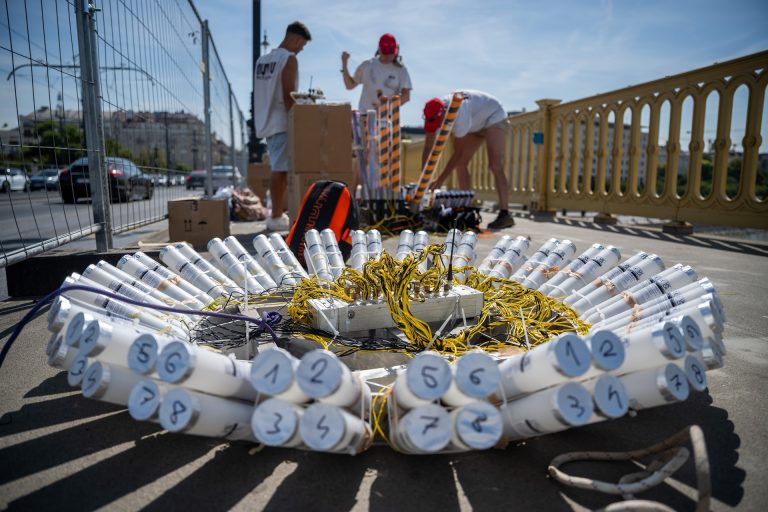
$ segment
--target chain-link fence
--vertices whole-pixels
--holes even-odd
[[[98,251],[112,247],[112,235],[166,218],[168,200],[203,191],[212,185],[245,182],[241,174],[247,168],[244,119],[206,25],[190,0],[4,0],[0,5],[0,98],[0,267],[93,233]]]

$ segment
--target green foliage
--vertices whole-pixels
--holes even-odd
[[[175,166],[175,170],[186,172],[191,172],[191,167],[185,164],[181,163],[177,163]]]
[[[83,156],[83,150],[85,146],[85,139],[81,130],[75,126],[57,123],[50,120],[36,124],[33,134],[37,139],[38,147],[25,149],[25,157],[30,160],[39,160],[40,164],[62,167]]]
[[[108,137],[105,141],[105,147],[107,156],[121,157],[122,158],[133,159],[133,156],[130,150],[122,146],[116,141]]]

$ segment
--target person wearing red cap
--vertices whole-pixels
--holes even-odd
[[[474,154],[485,141],[489,166],[494,176],[498,199],[499,212],[497,218],[488,224],[488,229],[501,229],[514,225],[514,219],[508,214],[508,183],[503,170],[503,158],[504,144],[508,126],[507,115],[499,100],[493,96],[484,92],[473,90],[460,90],[464,97],[460,106],[452,128],[454,137],[453,152],[443,171],[429,188],[439,189],[455,168],[458,175],[459,187],[464,190],[470,190],[471,186],[468,165]],[[424,126],[426,138],[422,159],[422,169],[425,164],[435,140],[452,95],[443,98],[433,98],[426,102],[423,112],[425,122]]]
[[[363,87],[359,103],[359,112],[364,115],[368,109],[378,110],[379,102],[378,96],[383,95],[389,97],[399,94],[402,106],[410,99],[411,81],[407,68],[403,65],[395,37],[388,33],[381,36],[377,52],[374,57],[363,62],[357,67],[353,75],[350,75],[348,68],[349,53],[345,51],[341,54],[342,66],[341,70],[346,88],[350,91],[362,83]]]

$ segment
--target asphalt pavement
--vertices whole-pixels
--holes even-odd
[[[542,224],[518,217],[516,226],[502,233],[529,236],[533,248],[551,237],[571,239],[580,252],[594,242],[617,245],[625,257],[639,250],[657,252],[668,266],[680,262],[692,265],[700,276],[710,277],[720,295],[728,318],[724,337],[728,351],[724,368],[708,372],[709,390],[692,395],[686,402],[642,411],[636,415],[516,443],[502,450],[431,456],[402,455],[380,445],[354,457],[257,446],[168,433],[155,424],[134,422],[123,408],[89,400],[67,386],[65,373],[46,366],[44,351],[49,336],[43,315],[26,325],[0,371],[3,392],[0,404],[0,507],[12,510],[171,509],[216,510],[442,510],[576,510],[604,506],[616,500],[596,493],[565,488],[546,476],[548,461],[563,452],[587,450],[630,450],[649,446],[692,424],[700,425],[705,435],[712,474],[713,510],[763,510],[768,499],[764,463],[768,458],[768,424],[765,419],[768,376],[768,245],[700,236],[678,237],[629,226],[599,227],[575,217]],[[681,470],[656,489],[638,496],[661,501],[678,510],[694,510],[695,475],[690,460]],[[577,474],[615,481],[623,474],[638,470],[628,463],[573,464],[565,468]],[[0,304],[0,341],[3,345],[32,302],[8,299]],[[263,230],[263,223],[233,223],[233,232],[246,236]],[[485,256],[500,233],[486,233],[479,237],[478,255]],[[162,232],[146,236],[148,241],[162,241]],[[384,247],[394,250],[397,239],[388,239]]]

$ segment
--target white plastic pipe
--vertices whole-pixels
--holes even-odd
[[[304,412],[303,408],[293,403],[275,398],[269,398],[256,406],[251,419],[251,428],[256,439],[263,444],[269,446],[293,448],[301,445],[302,441],[299,430],[299,422]]]
[[[573,256],[576,250],[575,244],[569,240],[560,240],[543,262],[541,263],[523,279],[522,284],[530,289],[536,290],[546,281],[558,272],[562,267],[567,265],[570,260]]]
[[[415,233],[414,238],[413,250],[415,257],[420,256],[422,252],[429,243],[429,235],[426,231],[420,230]],[[431,263],[431,257],[427,257],[420,263],[418,268],[420,272],[424,272],[430,267]]]
[[[133,254],[133,258],[145,266],[150,270],[157,273],[189,294],[193,296],[205,305],[208,305],[213,302],[214,298],[199,288],[193,283],[190,282],[159,263],[142,252],[140,251]]]
[[[52,343],[49,343],[50,347],[48,357],[48,364],[54,368],[66,370],[70,368],[74,361],[78,356],[78,349],[68,346],[62,342],[65,340],[61,333],[55,333],[52,338]]]
[[[381,235],[379,231],[375,229],[372,229],[366,232],[366,241],[368,256],[368,260],[374,260],[378,259],[381,254],[382,250],[382,242]]]
[[[452,438],[453,426],[450,415],[445,408],[433,403],[428,403],[412,409],[402,416],[397,423],[391,440],[402,452],[416,454],[436,453],[447,447]]]
[[[686,354],[684,358],[675,361],[674,363],[684,371],[688,381],[690,389],[701,392],[705,391],[708,385],[706,373],[707,370],[706,365],[700,352]]]
[[[583,375],[588,371],[592,364],[592,356],[584,341],[578,335],[571,333],[565,333],[520,355],[504,360],[499,366],[501,377],[498,396],[507,400],[554,386]]]
[[[408,363],[406,370],[398,375],[393,388],[393,397],[397,405],[404,409],[414,408],[439,399],[448,391],[452,381],[452,373],[450,367],[443,357],[433,351],[426,351],[418,354]]]
[[[570,305],[580,300],[600,287],[604,285],[604,281],[608,281],[616,277],[629,268],[650,257],[648,253],[641,251],[630,257],[625,262],[612,267],[606,264],[601,267],[602,273],[595,279],[591,282],[586,282],[589,278],[584,274],[580,276],[578,281],[575,281],[572,286],[571,283],[561,285],[561,289],[568,293],[564,301],[565,304]],[[578,286],[574,291],[570,291],[574,286]]]
[[[275,347],[261,352],[253,359],[251,366],[250,381],[255,390],[262,394],[274,397],[282,401],[300,404],[308,402],[310,398],[301,390],[296,376],[296,372],[299,366],[299,360],[283,349]]]
[[[543,263],[549,255],[551,251],[557,247],[559,240],[555,238],[550,238],[540,246],[538,250],[509,278],[522,283],[525,277]]]
[[[349,262],[349,266],[361,272],[364,264],[368,260],[367,243],[365,232],[361,230],[354,230],[351,232],[352,242],[352,248]]]
[[[608,419],[616,419],[622,417],[628,412],[629,406],[629,398],[623,384],[619,378],[613,375],[608,374],[604,374],[582,383],[591,394],[594,402],[594,414],[588,423],[596,423]]]
[[[493,278],[507,279],[521,265],[525,258],[525,252],[529,246],[529,241],[523,237],[519,237],[510,244],[494,266],[486,275]]]
[[[227,290],[212,279],[196,266],[183,254],[173,246],[169,245],[160,250],[159,257],[166,265],[174,271],[180,274],[183,279],[191,283],[206,294],[214,298],[228,294]]]
[[[258,280],[248,272],[246,265],[237,258],[228,248],[221,239],[215,237],[208,242],[207,247],[209,252],[213,257],[213,264],[241,288],[249,293],[260,293],[264,291],[264,288]]]
[[[321,230],[320,236],[327,256],[332,277],[334,280],[339,277],[345,266],[343,257],[337,242],[335,232],[329,228]]]
[[[128,411],[132,418],[138,421],[146,421],[159,422],[159,411],[163,396],[172,388],[151,378],[143,378],[135,384],[130,393],[128,400]]]
[[[79,347],[80,352],[86,356],[107,363],[129,368],[128,354],[133,342],[145,332],[137,329],[122,327],[116,330],[106,322],[96,319],[84,325]]]
[[[159,417],[161,426],[170,432],[182,432],[187,434],[232,440],[242,440],[256,442],[250,426],[250,422],[253,411],[253,404],[217,396],[213,396],[183,388],[177,388],[167,392],[164,396],[160,406]]]
[[[504,235],[498,239],[495,245],[488,254],[477,267],[478,272],[486,276],[496,264],[512,241],[512,237],[509,235]]]
[[[86,370],[91,362],[87,357],[78,352],[67,371],[67,381],[70,387],[80,387]]]
[[[99,361],[93,361],[85,371],[81,385],[84,397],[124,406],[128,404],[129,397],[132,389],[141,378],[127,368],[113,364],[109,364]]]
[[[238,285],[219,270],[195,250],[191,245],[186,242],[179,242],[173,246],[182,254],[195,266],[225,289],[227,294],[242,294],[243,290]]]
[[[408,229],[406,229],[400,232],[398,247],[396,253],[395,259],[402,262],[405,258],[407,256],[412,253],[414,242],[414,232]]]
[[[594,406],[592,396],[583,385],[575,382],[567,382],[557,386],[551,387],[510,402],[503,404],[500,408],[504,425],[504,436],[511,441],[533,437],[561,431],[571,427],[584,425],[590,420],[593,414]]]
[[[661,366],[683,357],[687,351],[684,335],[677,326],[670,322],[665,322],[648,328],[636,331],[622,337],[626,355],[624,363],[611,373],[621,375]]]
[[[303,268],[294,254],[290,249],[281,235],[277,233],[273,233],[269,235],[268,239],[277,254],[292,273],[297,282],[302,278],[306,278],[309,277],[305,269]]]
[[[372,434],[371,426],[359,416],[346,411],[339,407],[324,403],[315,403],[306,408],[299,421],[299,430],[302,441],[310,448],[317,451],[355,454],[361,452],[365,447]]]
[[[452,427],[451,446],[461,450],[484,450],[494,447],[500,440],[503,433],[503,423],[501,415],[498,409],[487,402],[481,401],[475,401],[454,409],[451,413]]]
[[[155,286],[152,286],[120,269],[102,260],[95,265],[99,268],[114,278],[131,286],[152,297],[164,305],[176,307],[182,309],[190,309],[187,305],[178,301],[164,292],[160,290]]]
[[[149,286],[159,290],[176,301],[176,304],[182,307],[199,310],[214,301],[211,297],[191,285],[187,286],[192,289],[194,293],[190,293],[181,286],[181,278],[174,274],[171,278],[165,277],[161,274],[150,269],[138,260],[135,256],[125,255],[118,261],[118,268]]]
[[[665,365],[636,372],[620,377],[630,399],[630,407],[636,410],[644,409],[686,400],[689,395],[689,387],[688,380],[683,370],[675,364],[670,363]]]
[[[253,240],[253,245],[257,255],[257,259],[261,265],[269,274],[278,286],[294,286],[299,282],[301,278],[297,276],[295,272],[285,265],[276,251],[265,235],[257,235]]]
[[[564,268],[558,272],[547,281],[540,286],[538,290],[542,293],[547,294],[552,288],[552,286],[557,285],[566,280],[571,272],[576,272],[586,264],[601,251],[605,249],[604,245],[597,243],[595,243],[574,259]]]
[[[547,296],[558,297],[565,297],[565,303],[568,304],[578,299],[574,298],[569,303],[569,300],[576,290],[583,289],[590,286],[590,281],[599,277],[610,274],[612,269],[618,273],[620,270],[615,266],[621,258],[621,254],[618,248],[609,245],[592,257],[583,265],[577,269],[568,272],[567,276],[558,283],[551,283],[547,292]]]
[[[319,232],[315,229],[310,229],[305,232],[305,245],[304,256],[311,274],[320,279],[328,281],[333,281],[333,276],[330,266],[329,259]]]
[[[136,337],[130,345],[127,354],[127,365],[131,370],[140,375],[156,375],[156,365],[160,352],[170,343],[175,340],[174,338],[160,335],[156,333],[147,333],[145,332]]]
[[[479,350],[474,350],[461,355],[451,367],[453,378],[450,386],[442,398],[442,402],[455,407],[469,404],[479,400],[485,400],[498,389],[501,375],[497,362],[486,352]]]
[[[250,362],[236,360],[220,353],[207,350],[197,345],[179,341],[173,341],[164,347],[159,356],[156,368],[159,376],[163,381],[175,384],[182,385],[187,388],[218,396],[253,401],[257,394],[249,382],[250,368]]]
[[[318,349],[309,352],[303,356],[296,370],[296,379],[301,390],[307,396],[335,406],[357,409],[364,398],[364,388],[368,389],[332,351]]]
[[[224,239],[224,243],[234,256],[246,266],[247,270],[259,283],[264,290],[269,290],[278,287],[276,283],[258,262],[249,254],[238,240],[234,236],[230,236]]]

